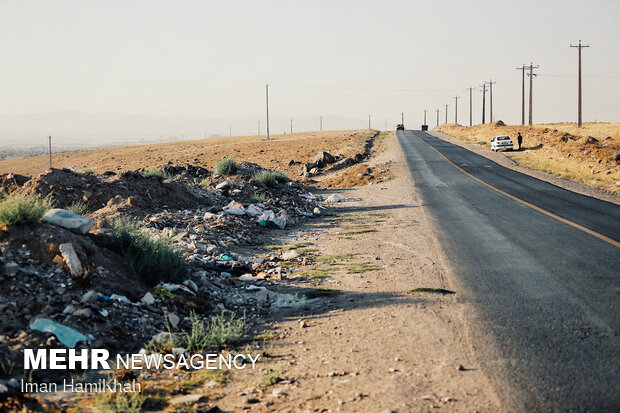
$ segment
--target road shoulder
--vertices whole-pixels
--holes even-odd
[[[276,339],[263,344],[261,349],[265,354],[258,372],[243,372],[227,386],[227,395],[217,403],[223,409],[249,408],[254,411],[419,411],[443,407],[455,411],[500,411],[498,400],[476,362],[463,319],[463,305],[459,300],[459,292],[444,294],[410,291],[417,288],[438,288],[453,292],[450,274],[434,235],[430,221],[416,193],[400,146],[393,135],[386,150],[372,162],[394,161],[395,179],[357,189],[339,191],[348,201],[337,205],[334,214],[326,219],[290,236],[283,243],[312,242],[318,257],[333,257],[326,276],[298,285],[342,291],[338,296],[321,298],[319,304],[307,306],[296,311],[271,311],[267,328]],[[277,383],[268,385],[260,378],[270,374],[278,375]],[[255,399],[253,405],[243,404],[248,397]]]
[[[573,192],[620,205],[620,197],[583,184],[567,180],[542,171],[534,170],[520,165],[512,159],[510,153],[498,152],[494,152],[475,144],[471,144],[463,141],[451,135],[437,131],[428,131],[431,135],[462,147],[487,158],[505,167]]]

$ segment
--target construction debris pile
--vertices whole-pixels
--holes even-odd
[[[0,231],[0,364],[20,360],[13,368],[0,373],[0,387],[16,386],[23,348],[85,347],[105,348],[112,352],[136,352],[152,339],[169,330],[189,329],[193,312],[202,316],[224,312],[246,313],[250,323],[262,307],[292,305],[298,298],[280,295],[246,281],[282,277],[281,256],[268,253],[260,257],[250,257],[232,252],[239,247],[263,243],[270,231],[281,229],[320,215],[325,208],[322,197],[313,195],[298,183],[282,178],[275,182],[264,182],[257,178],[263,168],[254,164],[240,163],[235,175],[221,176],[195,165],[166,166],[158,177],[139,170],[118,174],[111,171],[98,175],[77,172],[69,169],[53,170],[32,179],[10,174],[0,176],[0,191],[6,193],[18,192],[52,197],[56,209],[50,210],[40,224],[14,226]],[[121,256],[105,247],[109,232],[108,221],[120,216],[139,222],[141,231],[179,251],[189,266],[186,279],[175,281],[160,279],[156,285],[149,285],[136,278]],[[83,204],[83,216],[66,211],[76,204]]]

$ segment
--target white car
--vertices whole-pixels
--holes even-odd
[[[494,137],[491,141],[491,147],[492,151],[505,150],[513,150],[513,142],[509,136],[507,135],[501,135]]]

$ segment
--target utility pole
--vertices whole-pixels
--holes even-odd
[[[268,84],[266,84],[266,127],[267,139],[268,141],[270,137],[269,124],[269,101]]]
[[[207,133],[208,132],[204,131],[204,138],[206,141],[207,137]]]
[[[258,123],[258,136],[260,136],[260,121],[256,122]]]
[[[324,130],[323,129],[323,118],[324,117],[320,116],[320,131]]]
[[[229,124],[229,137],[232,137],[232,126],[233,125]]]
[[[447,125],[448,121],[448,104],[445,104],[445,122]]]
[[[533,91],[533,78],[537,75],[533,73],[533,70],[539,68],[539,66],[533,66],[533,65],[532,61],[529,67],[529,73],[528,75],[530,79],[529,100],[529,123],[530,127],[533,123],[532,122],[532,117],[533,109],[532,111]]]
[[[401,124],[405,125],[404,124],[404,112],[401,112]]]
[[[574,48],[578,48],[578,127],[582,127],[582,74],[581,53],[581,49],[589,47],[589,45],[582,45],[579,39],[579,45],[575,46],[571,44],[570,47]]]
[[[371,128],[371,115],[368,115],[368,130],[372,129]]]
[[[469,118],[470,128],[472,125],[472,95],[473,87],[466,88],[469,90]]]
[[[438,128],[439,124],[439,114],[440,110],[438,108],[436,111],[437,116],[436,119],[436,125]]]
[[[427,123],[427,110],[424,110],[424,123],[422,124],[426,125]]]
[[[460,98],[459,96],[455,96],[455,124],[458,124],[458,99]]]
[[[51,170],[52,168],[52,146],[51,141],[52,137],[50,136],[48,136],[49,148],[49,166]]]
[[[522,125],[525,125],[525,71],[527,67],[527,66],[523,64],[521,68],[516,68],[517,70],[521,70],[522,72]]]
[[[487,83],[489,84],[490,100],[490,121],[491,123],[494,122],[493,113],[493,101],[492,88],[493,84],[495,84],[498,82],[494,82],[491,80]]]
[[[482,114],[482,124],[485,124],[485,120],[486,104],[486,82],[483,82],[485,83],[481,86],[482,88],[483,95]]]
[[[294,120],[290,119],[290,132],[292,135],[293,131],[293,121]]]

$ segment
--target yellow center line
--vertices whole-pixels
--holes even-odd
[[[596,237],[616,247],[620,248],[620,242],[583,226],[530,203],[512,195],[485,182],[469,173],[451,161],[434,147],[420,137],[414,134],[419,139],[437,153],[444,159],[456,168],[461,172],[480,183],[494,190],[507,197],[555,219],[571,226]]]

